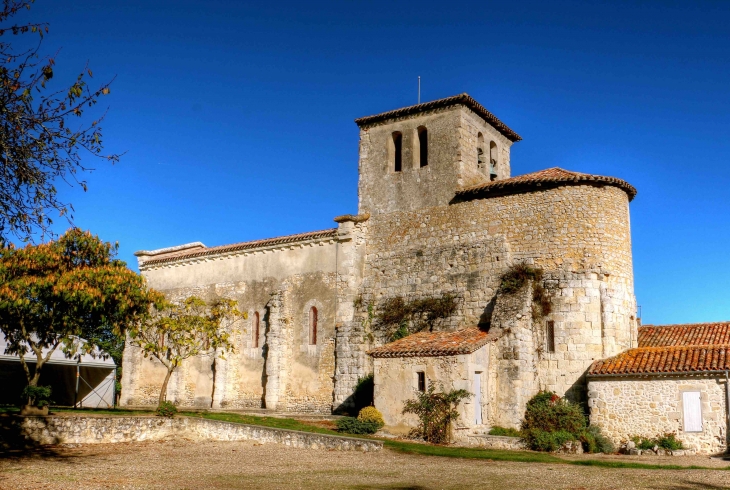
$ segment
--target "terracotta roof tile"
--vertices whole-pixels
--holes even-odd
[[[196,249],[187,253],[179,253],[174,255],[146,261],[142,262],[141,266],[157,265],[175,261],[249,249],[294,243],[307,240],[332,238],[336,237],[337,228],[304,233],[265,239],[207,248],[202,250]]]
[[[689,345],[691,346],[647,347],[631,349],[611,358],[594,362],[587,373],[592,376],[605,375],[616,375],[678,373],[698,373],[712,371],[730,370],[730,345]]]
[[[685,324],[656,326],[652,325],[646,325],[639,328],[638,339],[639,347],[679,346],[696,345],[726,345],[730,344],[730,322],[717,322],[715,323]]]
[[[493,181],[468,187],[457,191],[455,196],[467,199],[475,197],[482,197],[494,194],[553,187],[567,185],[593,184],[598,185],[612,185],[620,188],[626,192],[631,201],[637,193],[636,189],[625,181],[617,178],[569,171],[556,167],[514,177],[506,179]]]
[[[366,117],[359,118],[354,121],[361,127],[366,126],[390,119],[406,116],[453,105],[464,105],[473,111],[512,142],[520,141],[522,138],[516,133],[508,127],[493,114],[466,93],[457,95],[416,105],[406,107]]]
[[[452,332],[422,332],[414,334],[377,348],[371,350],[367,353],[375,358],[416,357],[431,357],[467,354],[474,352],[489,342],[498,338],[498,334],[485,332],[475,327]]]

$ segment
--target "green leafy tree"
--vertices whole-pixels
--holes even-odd
[[[71,218],[72,206],[58,200],[55,184],[62,180],[68,183],[76,182],[86,191],[86,183],[77,179],[77,172],[89,170],[81,160],[84,155],[116,162],[120,155],[103,155],[101,117],[97,119],[86,117],[85,111],[96,104],[101,97],[109,93],[110,81],[92,89],[87,82],[93,75],[87,65],[70,85],[59,85],[53,79],[57,55],[45,56],[41,54],[41,44],[50,27],[45,23],[13,23],[13,17],[31,6],[34,0],[3,0],[0,6],[0,168],[0,240],[14,236],[28,242],[35,232],[48,233],[52,221],[50,213]]]
[[[129,329],[130,343],[142,349],[144,357],[152,356],[162,363],[167,369],[159,397],[159,405],[166,401],[167,388],[169,380],[175,370],[188,358],[206,354],[216,354],[223,359],[225,353],[234,351],[231,339],[235,324],[244,315],[237,309],[235,300],[221,299],[209,304],[199,297],[192,296],[178,304],[163,300],[157,301],[150,317],[145,321]]]
[[[59,347],[68,355],[94,351],[102,331],[121,337],[128,326],[141,320],[147,315],[150,303],[158,293],[147,289],[143,278],[126,267],[125,262],[115,259],[119,245],[106,242],[87,232],[72,227],[56,241],[17,248],[10,243],[0,248],[0,330],[5,336],[7,343],[6,353],[18,355],[30,386],[37,386],[43,367]],[[35,357],[34,370],[26,360],[28,355]]]

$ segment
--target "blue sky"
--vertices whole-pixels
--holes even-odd
[[[587,1],[525,2],[277,2],[90,0],[38,0],[26,18],[49,21],[51,30],[43,48],[50,53],[60,48],[54,82],[69,81],[88,59],[98,82],[117,76],[104,105],[110,108],[104,127],[107,150],[126,153],[118,165],[88,161],[97,169],[86,177],[90,191],[61,186],[62,197],[76,205],[75,223],[121,245],[121,257],[136,269],[133,252],[200,240],[209,246],[332,227],[334,215],[356,212],[358,130],[352,119],[415,103],[417,75],[422,77],[422,101],[468,92],[525,139],[512,148],[512,172],[516,175],[554,166],[624,178],[640,191],[631,205],[636,294],[646,324],[730,320],[730,190],[730,138],[730,2]]]

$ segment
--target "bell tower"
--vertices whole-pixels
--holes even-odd
[[[377,214],[448,205],[460,188],[510,177],[510,146],[522,138],[467,94],[454,96],[357,119],[360,132],[359,165],[359,213]]]

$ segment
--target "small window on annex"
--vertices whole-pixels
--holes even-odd
[[[546,341],[546,351],[549,353],[555,353],[555,334],[554,321],[546,321],[546,333],[545,337]]]
[[[421,126],[417,129],[418,141],[418,145],[419,165],[421,168],[428,165],[428,131],[425,127]]]
[[[252,320],[252,348],[259,348],[260,324],[260,316],[258,311],[253,313]]]
[[[312,306],[309,312],[309,345],[317,345],[317,338],[318,316],[318,311],[316,307]]]
[[[393,132],[391,138],[390,145],[391,165],[395,172],[402,172],[402,140],[403,140],[401,132]]]
[[[425,372],[421,371],[419,371],[415,374],[417,374],[417,390],[420,392],[425,392],[426,390],[426,381]]]

